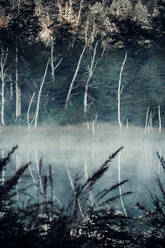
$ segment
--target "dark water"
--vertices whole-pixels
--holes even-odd
[[[128,214],[138,201],[148,206],[150,202],[148,190],[156,192],[156,188],[154,180],[155,173],[161,176],[163,172],[159,161],[156,155],[157,150],[163,156],[165,149],[164,133],[158,134],[158,129],[152,130],[148,134],[144,134],[144,129],[136,127],[129,127],[128,130],[124,127],[120,135],[118,127],[107,124],[95,124],[94,134],[92,131],[92,122],[89,130],[85,123],[80,126],[50,127],[41,127],[36,130],[31,130],[15,128],[14,131],[4,129],[1,133],[1,137],[4,137],[1,142],[1,153],[3,157],[11,147],[17,144],[18,148],[12,158],[11,162],[8,166],[4,174],[6,179],[15,172],[22,164],[31,161],[30,169],[26,171],[24,176],[20,181],[19,188],[28,186],[37,182],[38,178],[40,160],[42,157],[42,175],[48,175],[49,164],[51,163],[53,175],[55,197],[63,204],[67,204],[73,192],[72,184],[77,174],[81,175],[83,182],[97,170],[110,155],[120,147],[124,145],[124,149],[113,159],[109,166],[109,169],[100,180],[96,183],[93,194],[116,183],[128,178],[128,182],[122,186],[122,192],[133,191],[132,195],[123,198]],[[27,190],[34,201],[37,188],[33,185]],[[122,209],[120,201],[112,203]],[[112,195],[119,194],[118,188]],[[24,198],[20,195],[20,200]]]

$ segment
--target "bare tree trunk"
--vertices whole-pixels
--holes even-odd
[[[126,128],[128,131],[129,124],[128,119],[127,117],[126,124]]]
[[[61,63],[63,59],[62,57],[56,65],[54,65],[54,59],[55,61],[54,54],[54,39],[55,38],[51,37],[51,51],[50,58],[51,72],[52,80],[55,81],[55,71],[59,66]]]
[[[50,60],[49,58],[45,69],[44,76],[42,78],[39,91],[38,96],[36,109],[35,116],[35,123],[34,124],[35,128],[37,128],[38,118],[39,113],[40,101],[42,91],[45,81],[47,73],[48,67]]]
[[[97,121],[97,119],[98,115],[96,114],[94,119],[93,120],[91,125],[92,129],[92,133],[94,137],[95,135],[95,124]]]
[[[26,150],[27,158],[27,163],[30,163],[30,150],[29,146],[30,144],[30,140],[28,139],[27,143],[28,141],[27,145],[28,143],[27,148],[27,152]],[[32,164],[31,163],[28,167],[30,175],[34,184],[36,184],[36,181],[34,176],[32,172],[32,168],[30,168],[34,165]]]
[[[88,166],[86,158],[84,160],[84,174],[86,181],[88,178]]]
[[[83,5],[83,0],[81,0],[78,14],[77,20],[77,24],[79,24],[82,11]]]
[[[154,113],[151,111],[149,115],[149,123],[148,128],[148,132],[149,134],[151,130],[152,132],[153,126],[153,121]]]
[[[145,163],[147,171],[149,171],[149,163],[148,150],[148,146],[146,143],[144,147],[145,159]]]
[[[67,109],[69,101],[71,97],[71,94],[73,87],[75,81],[79,70],[82,58],[86,49],[87,44],[85,43],[84,47],[79,59],[76,70],[75,69],[74,77],[73,75],[72,81],[70,85],[69,89],[65,103],[65,109]]]
[[[21,116],[21,89],[19,85],[18,69],[18,46],[16,46],[16,57],[15,62],[16,60],[16,66],[15,79],[16,95],[16,121],[17,119],[17,118]]]
[[[147,133],[147,129],[148,123],[149,113],[150,107],[148,106],[146,115],[145,126],[144,133],[146,134]]]
[[[13,97],[13,83],[10,83],[10,101],[12,101]]]
[[[1,95],[1,100],[2,98],[1,103],[1,124],[4,125],[5,125],[4,114],[4,105],[5,101],[4,96],[4,89],[5,85],[2,79]]]
[[[93,74],[96,67],[95,61],[96,53],[98,44],[98,40],[95,45],[95,48],[94,49],[92,58],[91,63],[89,70],[89,72],[87,80],[85,85],[84,100],[84,116],[86,116],[88,103],[88,92],[89,82]]]
[[[125,57],[123,62],[121,66],[120,74],[118,84],[118,122],[120,129],[120,133],[122,128],[121,115],[121,109],[120,111],[121,106],[121,102],[120,100],[122,91],[124,87],[124,84],[121,88],[121,82],[123,70],[126,62],[127,56],[127,52],[125,53]]]
[[[5,87],[7,72],[6,63],[8,55],[8,50],[7,48],[5,52],[2,46],[1,51],[0,65],[1,69],[0,73],[1,83],[1,124],[4,125],[5,125],[4,111],[5,97]]]
[[[27,112],[27,124],[29,128],[30,126],[29,116],[31,107],[35,94],[35,92],[34,92],[30,100],[30,101]],[[30,167],[30,166],[29,165],[29,167]]]
[[[160,108],[160,104],[158,107],[158,112],[159,126],[159,133],[161,133],[161,119]]]
[[[122,187],[123,186],[119,185],[119,192],[121,204],[125,215],[127,218],[127,214],[123,199],[122,194]],[[121,166],[120,165],[121,161],[120,156],[120,152],[118,155],[118,184],[122,183],[121,182]]]
[[[36,146],[35,148],[35,152],[34,150],[35,154],[35,161],[37,169],[38,184],[38,189],[41,195],[43,196],[44,192],[42,180],[41,175],[41,168],[42,164],[40,164],[38,157],[38,152]]]
[[[51,37],[51,58],[50,62],[51,66],[51,70],[52,80],[54,81],[55,80],[54,67],[54,39],[55,38]]]
[[[121,97],[122,91],[124,87],[124,84],[121,86],[122,75],[124,67],[126,62],[127,56],[127,51],[125,54],[124,60],[121,66],[119,79],[118,84],[118,122],[120,130],[120,135],[121,133],[122,128],[121,115],[121,109],[120,111],[121,103],[120,99]],[[123,199],[122,194],[122,189],[121,185],[119,185],[119,191],[121,204],[124,212],[125,216],[127,216],[127,213],[125,208]],[[119,152],[118,161],[118,183],[120,184],[121,180],[121,169],[120,154]]]
[[[21,91],[20,87],[16,81],[16,119],[21,116]]]

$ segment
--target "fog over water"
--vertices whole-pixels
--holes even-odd
[[[148,194],[149,190],[155,191],[154,177],[157,172],[161,177],[162,169],[156,154],[157,151],[161,155],[165,154],[165,146],[164,133],[159,134],[157,129],[150,130],[149,133],[144,134],[144,128],[136,127],[123,128],[120,135],[119,126],[113,126],[109,124],[101,123],[95,123],[94,130],[91,122],[89,128],[84,124],[74,126],[70,125],[61,127],[57,126],[45,126],[29,130],[24,127],[9,127],[1,128],[0,136],[1,140],[1,153],[3,157],[13,146],[18,145],[18,148],[13,156],[10,164],[7,168],[5,174],[6,177],[12,174],[20,165],[29,161],[33,162],[30,167],[32,175],[36,179],[40,159],[42,158],[43,162],[43,172],[47,174],[49,164],[51,164],[53,169],[53,174],[55,185],[55,191],[58,198],[61,202],[66,201],[69,197],[69,191],[71,187],[68,175],[68,170],[73,180],[77,173],[82,176],[84,181],[89,176],[115,151],[120,147],[124,145],[124,149],[115,157],[110,165],[108,172],[98,182],[96,186],[96,191],[117,183],[120,176],[120,180],[129,179],[128,183],[122,187],[122,191],[134,191],[133,195],[123,198],[127,207],[129,207],[130,200],[135,205],[137,201],[147,204]],[[119,169],[119,162],[120,164],[120,172]]]

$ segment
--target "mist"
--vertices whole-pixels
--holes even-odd
[[[122,186],[122,192],[131,191],[134,193],[123,200],[129,213],[139,200],[142,204],[149,205],[149,191],[155,192],[155,187],[154,180],[155,174],[161,175],[162,169],[159,161],[155,152],[159,152],[160,155],[164,154],[165,146],[165,142],[163,139],[163,130],[160,136],[156,128],[148,131],[149,133],[144,134],[144,128],[135,126],[123,127],[121,133],[118,126],[105,123],[93,122],[78,125],[56,126],[41,126],[36,129],[23,127],[7,127],[1,128],[1,155],[4,156],[13,146],[18,145],[18,148],[12,158],[10,165],[5,172],[5,177],[11,176],[14,171],[27,162],[31,161],[29,172],[31,176],[27,178],[24,186],[33,183],[37,178],[37,174],[41,158],[43,166],[42,169],[45,175],[48,174],[48,165],[51,164],[53,171],[53,177],[55,188],[55,194],[57,198],[62,204],[66,204],[72,191],[72,187],[68,173],[68,170],[72,181],[77,174],[81,176],[84,182],[93,172],[97,170],[110,155],[120,147],[123,146],[125,147],[111,163],[108,170],[103,177],[97,183],[95,191],[114,185],[120,180],[128,179],[128,183]],[[117,205],[122,211],[120,201]],[[120,164],[120,172],[119,169],[119,162]]]

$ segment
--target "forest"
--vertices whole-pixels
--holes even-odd
[[[147,111],[149,107],[149,115],[152,120],[153,124],[157,125],[158,117],[158,111],[160,107],[160,116],[164,115],[164,64],[163,29],[163,8],[159,2],[159,15],[153,16],[155,11],[158,11],[154,4],[143,5],[140,1],[134,4],[129,1],[117,1],[122,15],[115,16],[113,9],[113,3],[92,1],[75,1],[66,2],[58,1],[1,1],[1,26],[0,30],[1,50],[0,56],[1,60],[1,125],[17,124],[22,125],[28,125],[32,122],[36,126],[36,121],[40,123],[54,123],[59,124],[78,123],[95,119],[117,123],[118,99],[118,86],[122,64],[126,53],[128,53],[122,73],[121,84],[122,93],[120,98],[121,104],[121,119],[124,123],[128,122],[137,125],[144,125]],[[149,13],[151,17],[147,22],[146,17]],[[145,26],[140,21],[151,25]],[[105,18],[109,25],[105,23]],[[130,13],[132,7],[132,15]]]
[[[122,248],[165,248],[165,243],[165,144],[164,139],[165,117],[165,103],[164,99],[165,89],[165,0],[159,0],[5,0],[0,0],[0,243],[2,248],[28,247],[35,248],[73,248],[103,247]]]

